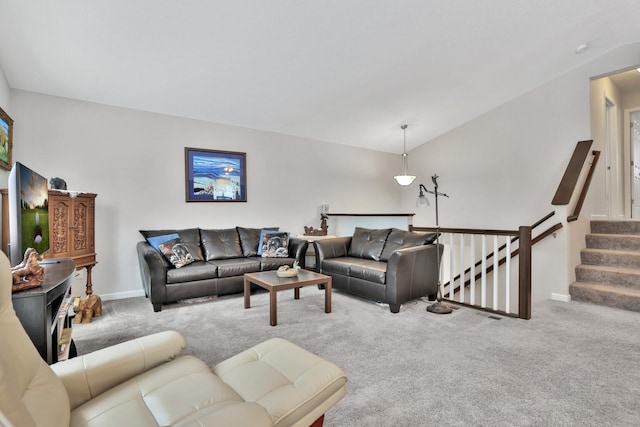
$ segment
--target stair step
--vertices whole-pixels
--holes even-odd
[[[582,264],[591,265],[595,265],[626,268],[633,269],[640,269],[640,251],[628,251],[604,249],[594,249],[589,248],[581,250],[581,258]]]
[[[572,300],[585,302],[632,311],[640,312],[640,290],[610,286],[594,283],[580,282],[576,282],[570,285],[569,290]]]
[[[613,234],[623,234],[640,235],[640,220],[593,220],[590,224],[592,233]]]
[[[587,248],[600,249],[634,250],[640,251],[640,235],[609,234],[588,234],[586,237],[586,244]]]
[[[628,288],[634,288],[640,291],[640,269],[632,269],[615,267],[597,266],[581,264],[577,266],[575,270],[576,276],[576,281],[581,282],[596,283],[623,287]]]

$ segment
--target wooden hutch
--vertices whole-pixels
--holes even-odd
[[[93,294],[91,272],[96,263],[95,242],[95,199],[98,194],[55,190],[49,189],[48,193],[49,215],[49,229],[50,249],[44,254],[44,258],[71,258],[75,263],[78,270],[86,268],[87,272],[86,295]],[[9,240],[9,227],[8,194],[7,189],[0,189],[2,197],[2,250],[6,253]]]

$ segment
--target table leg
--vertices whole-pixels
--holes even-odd
[[[300,289],[301,288],[298,287],[294,288],[294,299],[300,299]]]
[[[332,291],[332,279],[333,278],[329,277],[325,285],[325,313],[331,313],[331,307],[332,303],[331,299]]]
[[[277,294],[276,290],[272,288],[272,289],[269,290],[270,296],[270,325],[272,326],[276,326],[277,324]]]
[[[86,265],[87,274],[86,291],[86,295],[89,296],[93,294],[92,287],[92,269],[93,265],[88,265],[87,267]]]
[[[250,283],[249,281],[245,276],[244,281],[244,308],[246,309],[250,308]]]

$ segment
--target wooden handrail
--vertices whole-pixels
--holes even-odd
[[[567,205],[570,201],[576,186],[585,161],[589,153],[589,150],[594,140],[586,140],[584,141],[579,141],[576,146],[552,201],[552,205]]]
[[[519,239],[518,231],[492,230],[485,230],[453,228],[455,229],[448,228],[445,232],[463,234],[498,235],[512,235],[516,234],[516,236],[511,239],[511,243],[513,243]],[[553,233],[562,227],[562,223],[558,223],[546,230],[533,240],[533,244]],[[550,218],[555,215],[555,211],[552,211],[530,226],[532,230],[536,228]],[[410,231],[429,231],[433,232],[440,231],[445,231],[441,228],[431,227],[416,227],[410,226]],[[452,284],[450,283],[460,279],[461,274],[459,274],[443,285],[446,286]],[[492,252],[484,259],[489,260],[494,256],[494,252]],[[499,252],[505,249],[507,245],[503,244],[498,249]],[[482,264],[482,260],[475,262],[476,268]],[[504,258],[498,262],[500,266],[507,260]],[[471,266],[464,271],[465,275],[471,271]],[[493,270],[493,266],[487,269],[487,273]],[[511,257],[518,255],[517,249],[515,252]],[[471,281],[466,281],[465,286],[469,285]],[[452,291],[457,291],[459,286]]]
[[[600,151],[592,150],[593,159],[591,165],[584,183],[579,197],[575,207],[572,215],[567,218],[567,221],[570,222],[577,220],[578,218],[589,188],[595,169],[598,160],[600,155]]]

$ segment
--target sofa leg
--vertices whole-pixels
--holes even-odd
[[[162,309],[162,304],[160,303],[153,303],[153,308],[154,312],[160,312]]]
[[[322,427],[323,425],[324,418],[324,414],[320,416],[310,427]]]
[[[430,301],[435,301],[437,297],[437,294],[432,294],[427,296],[428,300],[428,301],[432,302]]]
[[[319,290],[323,290],[325,289],[325,285],[323,284],[318,284],[317,286]]]
[[[393,313],[398,313],[400,310],[401,304],[389,304],[390,311]]]

